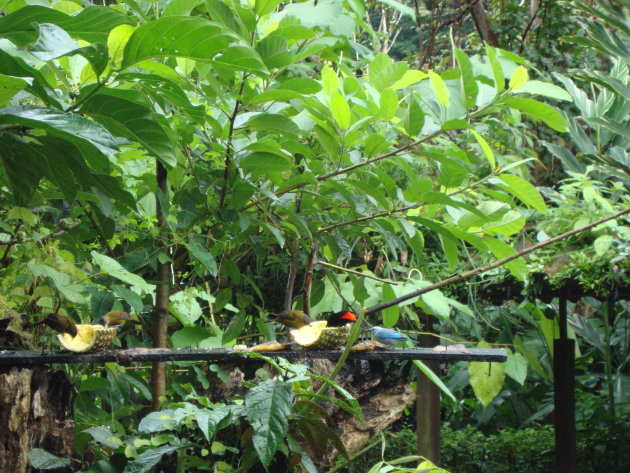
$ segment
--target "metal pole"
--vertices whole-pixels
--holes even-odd
[[[555,416],[555,473],[576,473],[576,437],[575,414],[574,372],[575,364],[575,340],[567,338],[567,307],[566,288],[561,288],[559,298],[559,318],[560,338],[554,340],[554,394]]]

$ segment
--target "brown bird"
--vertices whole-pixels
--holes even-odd
[[[276,318],[270,320],[279,323],[291,328],[300,328],[304,326],[308,325],[314,321],[306,314],[302,311],[298,310],[293,310],[289,311],[285,311],[278,313]]]
[[[102,322],[106,328],[112,326],[121,326],[128,320],[130,320],[130,316],[127,312],[117,310],[111,311],[103,315],[101,319]]]
[[[54,313],[46,316],[40,321],[36,323],[31,325],[30,327],[34,327],[42,324],[46,325],[55,331],[59,333],[67,333],[73,337],[76,337],[77,333],[77,328],[74,321],[70,317]]]

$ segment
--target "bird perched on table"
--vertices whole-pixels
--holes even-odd
[[[103,315],[101,319],[103,325],[107,328],[111,326],[121,326],[128,320],[130,320],[130,316],[127,312],[117,310],[111,311]]]
[[[350,311],[341,311],[333,314],[327,318],[327,327],[341,327],[346,325],[349,323],[354,323],[357,319],[356,315]]]
[[[399,342],[405,341],[409,341],[414,342],[414,341],[402,334],[393,330],[377,326],[373,326],[370,330],[379,342],[388,345],[393,345]]]
[[[40,321],[36,323],[31,325],[30,327],[34,327],[43,324],[47,325],[50,328],[59,333],[67,333],[75,338],[78,332],[74,321],[70,317],[54,313],[46,316]]]
[[[285,311],[278,313],[276,318],[270,320],[273,322],[277,322],[291,328],[300,328],[307,325],[311,324],[314,320],[302,311],[298,310],[292,310],[290,311]]]

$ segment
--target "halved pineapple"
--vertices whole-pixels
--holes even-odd
[[[290,330],[290,334],[293,339],[298,345],[315,349],[328,349],[337,347],[344,344],[349,334],[351,327],[349,324],[342,327],[327,327],[327,321],[315,321],[308,325],[297,329]]]
[[[101,325],[77,324],[77,336],[73,337],[70,334],[64,333],[57,335],[60,343],[63,347],[73,352],[82,353],[93,352],[101,350],[108,347],[112,343],[116,336],[116,327],[106,328]]]

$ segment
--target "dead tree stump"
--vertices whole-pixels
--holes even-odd
[[[72,386],[62,371],[51,372],[44,368],[39,367],[32,369],[9,368],[0,370],[0,425],[4,426],[0,431],[0,471],[18,473],[31,471],[26,454],[33,448],[41,448],[59,457],[71,458],[73,448],[73,438],[74,422],[68,418],[72,404]]]

